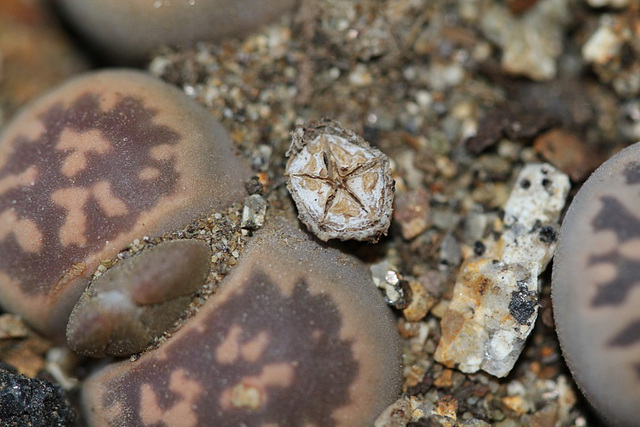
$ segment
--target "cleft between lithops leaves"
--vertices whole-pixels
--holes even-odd
[[[143,351],[158,337],[171,328],[191,303],[191,294],[202,286],[210,272],[212,251],[208,244],[199,240],[168,240],[119,262],[91,282],[72,311],[67,328],[67,340],[70,347],[80,354],[96,357],[113,356],[126,356]]]

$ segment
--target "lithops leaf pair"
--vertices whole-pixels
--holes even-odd
[[[287,221],[274,219],[249,241],[237,265],[223,282],[219,291],[211,297],[192,319],[159,348],[145,353],[135,362],[127,361],[110,366],[94,375],[85,384],[83,401],[91,425],[166,426],[310,425],[325,426],[370,426],[377,415],[398,396],[400,379],[399,345],[393,317],[373,284],[367,268],[360,262],[335,250],[322,247]]]
[[[292,134],[293,139],[286,168],[287,187],[296,204],[300,219],[320,240],[339,239],[344,240],[353,239],[375,243],[382,235],[386,235],[391,220],[394,189],[394,182],[391,176],[388,158],[379,150],[371,146],[354,132],[344,128],[337,122],[328,119],[324,119],[319,122],[313,122],[304,127],[298,127]]]
[[[637,425],[640,414],[640,142],[617,154],[597,169],[578,192],[567,213],[562,226],[557,254],[554,261],[552,293],[556,327],[565,358],[578,384],[591,403],[614,425],[627,426]]]
[[[8,126],[0,138],[0,302],[6,310],[22,315],[29,324],[46,336],[62,341],[70,312],[102,260],[112,259],[133,240],[176,231],[201,215],[242,200],[245,195],[244,183],[250,174],[248,168],[236,154],[228,134],[206,111],[178,90],[141,72],[116,70],[89,74],[73,79],[30,105]]]
[[[188,0],[175,1],[171,0],[56,0],[63,12],[85,37],[119,60],[139,60],[163,44],[183,46],[201,40],[216,40],[226,36],[243,34],[277,18],[295,6],[297,0]]]

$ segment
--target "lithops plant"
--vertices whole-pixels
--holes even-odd
[[[562,226],[557,254],[554,261],[552,291],[556,327],[565,358],[578,384],[591,403],[611,424],[623,426],[637,425],[640,412],[640,142],[620,152],[598,168],[578,192],[567,213]]]
[[[370,426],[378,414],[397,397],[401,377],[399,343],[394,320],[373,283],[368,269],[361,262],[334,249],[322,247],[288,220],[273,218],[247,244],[235,267],[196,315],[159,348],[145,352],[134,362],[126,361],[111,365],[89,378],[84,385],[83,400],[87,418],[92,426],[200,426],[276,425],[287,426]]]
[[[324,119],[296,129],[292,132],[292,143],[287,155],[289,159],[286,166],[287,187],[296,204],[300,220],[321,240],[337,239],[346,240],[352,239],[376,243],[382,235],[386,235],[391,221],[394,190],[394,182],[391,175],[388,158],[379,150],[371,146],[353,131],[343,128],[339,123],[329,119]]]
[[[75,78],[28,106],[6,129],[0,138],[0,302],[6,310],[22,315],[29,324],[46,336],[62,341],[70,312],[102,260],[115,258],[120,250],[136,239],[168,233],[183,227],[202,214],[242,201],[245,195],[244,184],[250,174],[249,169],[236,154],[230,137],[208,112],[178,90],[141,72],[121,70],[92,73]],[[140,300],[158,302],[148,295]],[[167,298],[175,298],[175,294],[167,292]]]
[[[279,17],[294,7],[298,0],[191,0],[187,1],[151,0],[57,0],[63,12],[85,37],[119,60],[139,60],[161,45],[165,44],[178,46],[204,40],[214,40],[231,35],[237,35],[256,28]]]

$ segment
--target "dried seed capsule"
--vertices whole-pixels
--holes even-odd
[[[300,220],[319,238],[324,241],[336,238],[342,240],[353,239],[375,243],[382,235],[386,235],[391,220],[394,189],[394,182],[391,176],[388,158],[380,151],[372,147],[354,132],[343,128],[339,123],[328,119],[324,119],[319,122],[313,122],[305,127],[300,127],[292,132],[293,141],[287,156],[290,157],[286,167],[287,187],[296,204]]]
[[[112,356],[125,356],[142,351],[157,337],[169,330],[191,301],[190,294],[198,289],[204,282],[210,270],[212,250],[206,243],[196,240],[177,240],[163,242],[117,264],[95,279],[85,291],[71,313],[67,329],[68,346],[80,354],[97,357]]]
[[[401,377],[399,340],[393,316],[373,283],[367,267],[357,260],[334,249],[322,247],[289,221],[271,217],[248,243],[234,268],[223,282],[218,292],[208,299],[195,316],[158,348],[144,353],[134,362],[127,361],[110,365],[87,380],[83,388],[83,403],[87,419],[92,426],[221,426],[371,426],[377,415],[398,396]]]

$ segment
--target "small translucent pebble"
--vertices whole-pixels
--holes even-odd
[[[394,182],[391,175],[388,158],[381,151],[372,147],[354,132],[343,128],[339,123],[328,119],[324,119],[319,122],[313,122],[292,132],[293,141],[288,153],[289,159],[286,167],[287,187],[296,204],[300,220],[320,239],[324,241],[331,239],[368,241],[374,243],[387,233],[391,221],[394,192]]]
[[[191,302],[190,295],[202,285],[210,271],[211,248],[205,243],[197,240],[177,240],[164,242],[139,254],[121,261],[93,281],[83,294],[72,312],[67,327],[68,345],[76,352],[93,357],[116,356],[127,356],[144,350],[153,340],[168,331]]]

